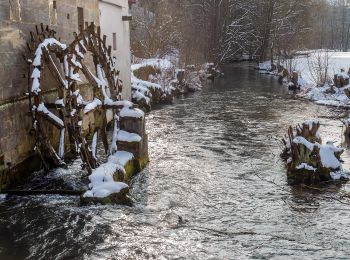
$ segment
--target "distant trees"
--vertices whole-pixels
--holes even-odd
[[[336,4],[326,0],[193,0],[161,0],[157,1],[147,0],[140,0],[139,7],[133,10],[134,16],[132,36],[133,50],[136,55],[148,57],[163,56],[175,50],[179,50],[181,61],[186,64],[210,61],[220,64],[240,58],[243,53],[248,55],[255,56],[262,61],[276,57],[288,57],[298,50],[306,48],[316,48],[341,46],[342,50],[348,47],[350,39],[350,14],[347,13],[350,0],[338,0]],[[347,10],[341,13],[337,12],[337,18],[332,20],[334,10]]]
[[[176,8],[171,8],[166,0],[157,2],[151,1],[141,1],[143,4],[143,9],[138,9],[138,12],[134,11],[134,20],[132,26],[132,48],[134,52],[142,56],[151,57],[158,56],[162,56],[168,53],[173,48],[177,46],[181,38],[181,31],[178,30],[179,20],[178,16],[175,14]]]
[[[313,13],[311,21],[311,27],[312,29],[309,36],[308,41],[307,47],[314,49],[325,48],[335,50],[347,51],[350,47],[350,0],[336,0],[332,1],[322,0],[313,0]]]
[[[308,25],[309,17],[310,13],[311,1],[305,0],[254,0],[252,6],[255,24],[254,26],[258,49],[257,53],[261,61],[267,60],[268,57],[272,57],[276,55],[284,55],[294,49],[301,48],[303,36],[307,33],[309,28]]]

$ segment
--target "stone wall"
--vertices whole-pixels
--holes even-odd
[[[25,168],[30,173],[30,166],[35,166],[26,164],[26,168],[19,167],[21,163],[35,155],[33,149],[34,143],[33,139],[29,134],[32,124],[29,112],[29,105],[24,93],[28,92],[28,68],[22,56],[23,54],[27,54],[26,42],[30,39],[30,32],[35,30],[35,25],[42,23],[57,31],[57,37],[61,38],[62,42],[69,43],[73,40],[73,32],[78,30],[78,14],[77,7],[83,8],[84,12],[84,21],[99,24],[99,15],[98,0],[60,0],[56,1],[50,0],[0,0],[0,7],[0,118],[1,122],[0,131],[0,173],[5,169],[7,174],[22,173]],[[56,99],[58,94],[54,91],[56,83],[48,72],[43,70],[45,81],[41,83],[43,92],[46,93],[47,99]],[[10,180],[11,175],[5,178]]]

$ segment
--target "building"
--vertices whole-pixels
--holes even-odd
[[[113,53],[116,57],[120,71],[120,75],[124,83],[123,98],[130,99],[130,44],[128,22],[128,0],[56,0],[37,0],[33,1],[21,0],[0,1],[0,118],[0,183],[11,182],[19,176],[32,172],[40,163],[34,151],[34,141],[30,133],[32,124],[29,112],[29,102],[27,96],[29,82],[28,71],[28,66],[23,58],[28,52],[26,44],[30,39],[30,33],[35,31],[35,25],[42,23],[55,30],[62,43],[68,44],[74,40],[73,32],[78,32],[80,27],[86,22],[93,22],[97,25],[101,25],[101,31],[108,36],[108,44],[112,45]],[[43,87],[42,91],[48,99],[57,97],[54,86],[55,82],[51,79],[51,75],[46,72],[45,82],[40,82]],[[57,134],[53,133],[51,138],[57,138]]]
[[[108,45],[112,46],[112,55],[116,57],[117,65],[120,72],[120,77],[123,82],[125,86],[131,86],[131,72],[130,49],[130,35],[129,22],[131,18],[129,15],[129,6],[132,2],[124,0],[99,0],[100,19],[100,23],[102,34],[107,35],[107,41]],[[123,99],[130,99],[131,93],[131,87],[125,87],[123,90]]]

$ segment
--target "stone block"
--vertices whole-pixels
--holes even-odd
[[[118,148],[118,150],[125,151],[132,153],[136,159],[148,157],[148,138],[146,134],[145,134],[140,142],[131,142],[119,141],[117,142]]]
[[[9,20],[10,20],[10,7],[8,1],[0,1],[0,21]]]
[[[143,118],[136,118],[126,117],[122,117],[120,121],[120,128],[125,131],[131,133],[135,133],[141,136],[143,136],[145,132],[145,119]]]

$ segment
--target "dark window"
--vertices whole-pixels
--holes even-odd
[[[78,12],[78,28],[80,29],[84,29],[84,12],[83,8],[79,7],[77,8]]]
[[[117,42],[116,33],[113,33],[113,49],[114,51],[117,50]]]
[[[56,1],[53,1],[53,9],[56,9],[57,7],[57,5]]]

